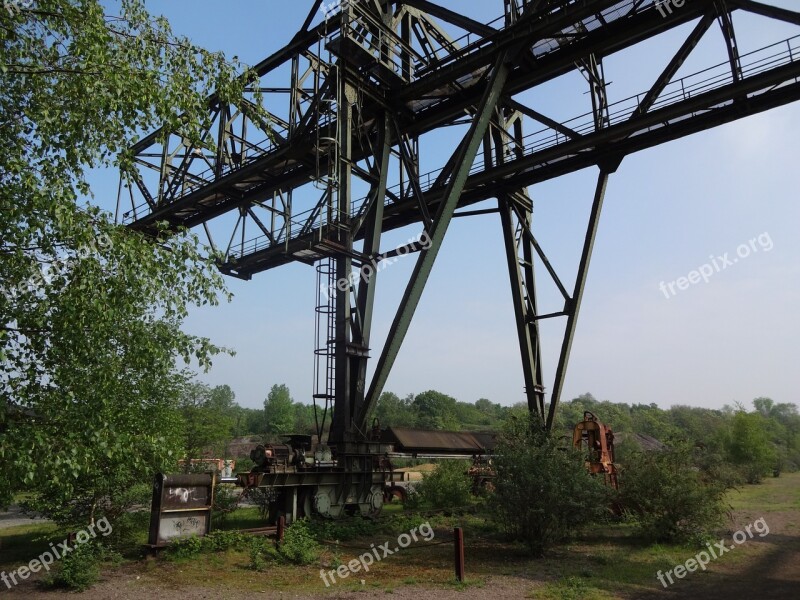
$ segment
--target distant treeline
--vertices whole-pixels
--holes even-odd
[[[588,393],[560,405],[557,415],[557,430],[567,434],[588,410],[618,433],[635,433],[651,436],[667,444],[671,442],[689,442],[716,459],[731,465],[739,465],[745,479],[758,479],[757,473],[800,469],[800,418],[796,404],[776,403],[768,398],[756,398],[750,407],[739,405],[715,409],[678,405],[663,409],[654,404],[629,404],[598,400]],[[233,393],[228,386],[209,387],[201,383],[188,387],[183,409],[187,427],[187,455],[198,456],[202,449],[215,448],[217,454],[225,454],[225,444],[234,438],[256,436],[260,439],[274,441],[288,433],[316,434],[314,406],[294,401],[287,386],[274,384],[265,399],[263,409],[244,408],[235,403]],[[473,403],[459,401],[443,393],[432,390],[402,398],[391,392],[383,392],[373,414],[382,427],[397,426],[439,430],[468,430],[499,431],[510,417],[526,415],[527,407],[522,403],[507,407],[483,398]],[[332,419],[329,412],[324,424],[326,431]],[[321,425],[322,415],[321,409],[316,416]]]

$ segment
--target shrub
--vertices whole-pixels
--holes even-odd
[[[166,551],[166,558],[179,560],[193,558],[202,553],[221,552],[231,549],[245,550],[249,546],[250,539],[246,534],[235,531],[214,531],[203,537],[194,536],[178,539],[170,543]]]
[[[769,440],[765,420],[762,415],[755,413],[749,414],[739,410],[734,416],[725,444],[729,458],[738,467],[748,483],[753,484],[761,483],[764,475],[773,472],[777,465],[778,457],[772,443]]]
[[[67,553],[61,561],[55,573],[49,583],[56,587],[62,587],[78,591],[84,591],[98,581],[100,573],[99,564],[103,556],[103,550],[99,545],[91,543],[74,546],[71,552]]]
[[[193,536],[175,540],[171,542],[165,551],[165,558],[172,560],[183,560],[197,557],[203,549],[203,538]]]
[[[251,539],[249,548],[250,560],[248,568],[258,571],[264,571],[269,561],[277,559],[279,555],[272,540],[262,537],[255,537]]]
[[[712,531],[723,523],[727,508],[724,500],[725,492],[731,485],[714,478],[713,472],[700,470],[693,464],[692,449],[686,446],[678,446],[668,451],[633,453],[623,468],[620,486],[622,503],[627,513],[633,517],[643,536],[653,541],[699,542],[709,537]]]
[[[525,542],[531,553],[540,556],[559,541],[566,539],[587,523],[593,522],[608,514],[611,492],[601,478],[592,476],[587,472],[581,452],[570,448],[561,447],[563,443],[541,430],[534,421],[525,419],[512,419],[507,424],[498,442],[494,460],[496,471],[495,488],[496,500],[495,521],[510,538]]]
[[[280,544],[278,552],[280,556],[289,562],[300,565],[307,565],[317,561],[321,553],[322,549],[313,536],[309,520],[299,520],[286,529],[283,540]]]
[[[418,484],[415,490],[418,494],[418,500],[434,508],[453,508],[466,506],[470,503],[471,497],[472,480],[467,473],[468,464],[463,461],[453,460],[445,460],[437,464],[433,472],[424,476],[423,481]]]
[[[214,531],[202,538],[202,543],[203,551],[214,552],[219,552],[231,549],[242,549],[246,548],[249,542],[249,538],[246,534],[236,531]]]

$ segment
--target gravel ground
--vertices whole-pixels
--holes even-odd
[[[214,599],[251,600],[255,597],[270,600],[363,600],[391,598],[401,600],[480,600],[533,598],[533,589],[543,583],[542,573],[525,573],[514,576],[491,576],[482,584],[463,588],[431,588],[419,586],[397,586],[392,589],[372,588],[357,591],[332,589],[318,594],[283,592],[267,589],[269,578],[268,573],[263,574],[265,587],[254,591],[215,588],[204,585],[180,586],[159,580],[159,572],[140,563],[104,573],[102,581],[86,592],[79,594],[57,591],[44,591],[33,581],[29,579],[10,591],[0,582],[0,594],[11,599],[53,600],[59,598],[81,600],[137,600],[178,597],[182,600],[209,600]],[[797,600],[800,596],[800,510],[790,509],[768,511],[737,511],[735,520],[725,538],[730,541],[731,533],[764,516],[771,527],[769,534],[762,538],[757,536],[746,542],[753,550],[746,561],[720,559],[711,564],[715,573],[688,578],[663,591],[654,584],[614,596],[621,599],[692,600],[703,598],[707,600],[729,600],[741,598],[779,600]],[[2,516],[11,521],[18,513]]]
[[[166,589],[155,587],[143,577],[127,575],[108,577],[88,591],[81,594],[62,592],[43,592],[27,585],[23,588],[14,589],[9,593],[3,590],[5,596],[12,599],[53,600],[65,594],[70,598],[85,600],[141,600],[155,598],[178,597],[182,600],[210,600],[214,599],[237,600],[251,600],[258,597],[267,600],[364,600],[377,599],[418,600],[431,598],[437,600],[485,600],[489,597],[502,598],[530,598],[531,581],[521,577],[508,577],[500,576],[493,578],[482,587],[469,587],[463,590],[453,589],[432,589],[415,586],[397,587],[390,593],[382,589],[376,590],[309,595],[265,590],[258,592],[232,591],[195,586],[176,589]]]

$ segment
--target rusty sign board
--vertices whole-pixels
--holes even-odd
[[[149,545],[153,547],[161,547],[178,538],[207,535],[210,530],[215,480],[215,473],[206,473],[202,474],[157,474],[154,481],[149,536]]]

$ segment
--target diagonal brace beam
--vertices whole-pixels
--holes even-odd
[[[609,176],[609,172],[601,168],[598,180],[577,275],[574,293],[571,300],[567,302],[566,310],[568,316],[548,412],[546,424],[546,429],[551,431],[562,391],[582,299],[597,232]]]
[[[511,71],[511,66],[508,61],[511,53],[507,51],[501,54],[495,64],[491,78],[470,129],[457,150],[456,168],[446,187],[444,197],[434,218],[432,229],[429,233],[430,245],[421,252],[402,299],[380,357],[358,422],[364,422],[384,387],[409,327],[455,211],[479,148],[503,94],[503,90]]]
[[[496,34],[497,30],[489,26],[474,20],[464,15],[435,4],[426,0],[403,0],[403,4],[410,6],[457,26],[471,33],[486,37]]]
[[[714,21],[714,16],[713,12],[708,12],[700,21],[683,44],[646,95],[630,118],[634,119],[639,116],[648,112],[652,107],[665,88],[670,82],[713,23]]]

